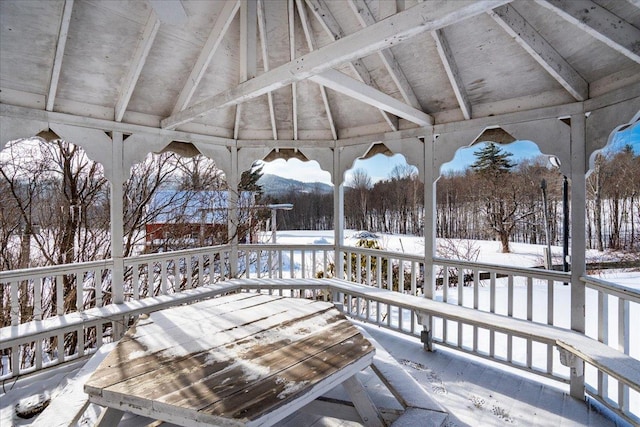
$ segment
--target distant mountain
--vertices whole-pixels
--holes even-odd
[[[332,186],[324,183],[316,182],[312,183],[299,181],[285,178],[275,175],[269,174],[265,174],[258,180],[258,184],[262,186],[263,192],[266,195],[276,196],[289,193],[293,191],[297,192],[314,193],[312,192],[325,193],[331,193],[333,190]]]

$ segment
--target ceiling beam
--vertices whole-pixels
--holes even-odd
[[[215,23],[197,59],[185,84],[180,93],[177,101],[172,112],[174,114],[185,109],[193,97],[194,93],[214,55],[221,43],[240,6],[239,0],[224,2],[224,6],[217,18]]]
[[[307,4],[313,12],[317,19],[328,34],[335,40],[341,39],[344,35],[344,32],[328,8],[323,0],[306,0]],[[372,78],[367,68],[359,58],[348,63],[361,81],[370,86],[378,88],[375,82]],[[398,118],[389,114],[383,110],[379,110],[383,118],[388,124],[393,131],[399,130]]]
[[[307,43],[309,51],[312,51],[316,49],[316,44],[314,35],[310,26],[304,4],[303,4],[302,0],[296,0],[296,4]],[[324,105],[331,132],[334,140],[338,139],[337,131],[335,125],[327,95],[325,87],[321,85],[318,85]]]
[[[417,109],[422,109],[416,96],[402,69],[391,50],[388,48],[380,51],[378,53],[384,64],[388,72],[398,88],[405,102]],[[349,4],[356,15],[360,23],[363,27],[367,27],[377,22],[364,0],[349,0]]]
[[[240,66],[239,81],[243,82],[255,77],[257,70],[257,0],[241,0],[240,5]],[[242,105],[236,103],[233,138],[238,140],[242,111]]]
[[[125,112],[151,48],[160,26],[160,21],[152,10],[147,20],[133,56],[131,59],[129,68],[125,77],[124,83],[120,90],[118,99],[115,108],[115,121],[122,121]]]
[[[258,31],[260,38],[264,72],[268,72],[269,70],[268,44],[266,38],[266,20],[264,10],[264,0],[258,0],[257,10],[258,26]],[[275,111],[272,92],[268,92],[267,95],[271,126],[274,140],[278,140],[277,126],[275,118]]]
[[[294,0],[287,0],[288,25],[290,56],[290,61],[294,62],[296,57],[295,46],[295,11]],[[292,114],[293,136],[294,141],[298,139],[298,129],[297,96],[297,86],[296,81],[291,82],[292,98]]]
[[[436,43],[438,53],[458,102],[464,118],[467,120],[471,119],[472,115],[472,108],[454,58],[443,30],[439,29],[431,33]]]
[[[604,43],[613,49],[626,56],[635,62],[640,64],[640,29],[612,13],[590,0],[574,0],[570,1],[548,0],[535,0],[541,5],[553,11],[561,17]]]
[[[378,108],[382,109],[421,126],[425,126],[432,125],[434,122],[432,117],[420,110],[408,105],[401,101],[394,98],[340,72],[331,69],[310,77],[309,80],[313,81],[350,97]]]
[[[588,98],[588,83],[582,77],[538,32],[510,3],[488,12],[490,16],[523,48],[555,79],[577,100],[581,101]]]
[[[53,111],[53,108],[58,85],[67,38],[73,6],[73,0],[66,0],[64,6],[60,26],[54,59],[48,94],[46,102],[46,111]]]
[[[162,128],[172,128],[188,122],[212,110],[239,104],[296,81],[303,80],[355,59],[366,56],[380,50],[405,41],[419,34],[436,30],[462,21],[509,2],[509,0],[460,0],[453,2],[438,0],[433,0],[419,4],[321,48],[240,84],[236,87],[210,97],[192,106],[161,121]]]

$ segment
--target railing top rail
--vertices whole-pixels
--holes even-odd
[[[419,262],[424,262],[425,259],[424,256],[413,254],[409,254],[401,252],[377,249],[366,248],[351,246],[340,246],[340,250],[344,252],[360,253],[372,256],[381,256],[389,258],[395,258]]]
[[[323,251],[334,250],[334,246],[330,244],[295,244],[297,245],[287,244],[286,245],[280,244],[267,243],[263,244],[261,243],[259,244],[242,244],[238,245],[239,250],[261,250],[284,251],[294,250],[315,251]]]
[[[609,294],[616,296],[625,300],[628,300],[640,304],[640,290],[617,284],[612,282],[589,276],[582,276],[580,279],[587,287],[598,290],[602,290]]]
[[[532,276],[540,279],[558,281],[570,282],[571,274],[568,272],[562,272],[529,267],[511,267],[502,265],[486,263],[481,263],[462,260],[444,259],[446,258],[433,257],[433,263],[447,266],[492,271],[499,273],[521,276]]]
[[[27,277],[41,277],[62,274],[67,274],[77,272],[82,272],[92,270],[98,268],[108,268],[113,266],[113,259],[106,259],[104,260],[56,265],[21,269],[4,271],[0,271],[0,283],[10,282],[14,280],[23,280]]]
[[[180,257],[192,255],[204,254],[223,251],[227,250],[231,250],[231,245],[220,245],[216,246],[211,246],[173,251],[154,253],[137,255],[132,257],[125,258],[124,263],[128,266],[133,264],[140,263],[164,260],[163,259]]]

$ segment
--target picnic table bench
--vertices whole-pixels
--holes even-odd
[[[345,382],[372,363],[375,349],[352,324],[330,303],[272,296],[253,293],[239,293],[155,312],[140,318],[104,360],[85,384],[84,390],[89,396],[89,401],[108,408],[104,411],[98,424],[117,424],[124,411],[182,425],[272,425],[336,386]],[[370,413],[370,408],[362,407],[362,413]]]

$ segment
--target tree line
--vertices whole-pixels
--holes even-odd
[[[563,238],[563,195],[565,178],[557,168],[551,166],[546,156],[521,160],[518,164],[511,160],[512,154],[495,144],[488,144],[474,151],[475,162],[463,171],[444,173],[436,182],[436,236],[447,239],[500,240],[504,252],[510,251],[509,242],[559,245]],[[605,151],[596,156],[593,170],[587,178],[586,223],[588,249],[638,251],[640,214],[640,157],[629,144],[617,152]],[[374,183],[364,169],[355,170],[346,184],[344,198],[345,228],[377,232],[421,235],[424,231],[424,185],[419,181],[416,170],[406,164],[395,168],[387,179]],[[276,201],[294,203],[294,211],[283,212],[278,223],[289,229],[333,229],[333,195],[313,191],[308,193],[293,192],[278,197]],[[572,190],[568,181],[567,189],[569,198]]]

